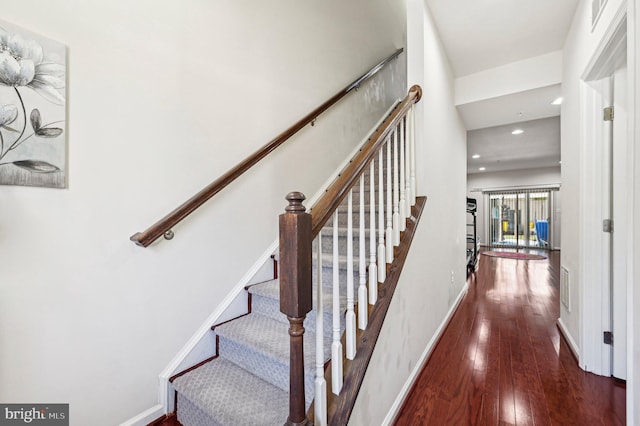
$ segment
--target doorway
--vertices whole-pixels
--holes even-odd
[[[581,255],[582,269],[582,338],[583,345],[580,349],[580,363],[583,368],[597,374],[625,379],[627,374],[627,316],[626,305],[628,286],[627,268],[629,239],[628,230],[631,223],[631,206],[628,199],[628,185],[632,178],[629,156],[628,126],[626,117],[627,75],[626,71],[627,45],[626,16],[621,14],[619,21],[613,26],[608,42],[602,44],[602,50],[596,51],[583,76],[581,102],[583,109],[582,127],[583,131],[582,160],[586,166],[581,174],[583,204],[581,238],[583,247]]]
[[[553,227],[552,222],[552,203],[551,190],[534,189],[530,190],[517,190],[485,193],[488,209],[487,216],[489,220],[489,246],[497,248],[514,248],[518,249],[529,248],[549,249]]]

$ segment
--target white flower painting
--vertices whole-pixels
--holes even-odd
[[[18,185],[66,188],[66,110],[65,106],[66,64],[66,46],[60,43],[35,34],[14,25],[0,20],[0,185]]]

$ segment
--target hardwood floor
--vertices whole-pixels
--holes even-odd
[[[478,270],[470,279],[468,291],[409,394],[395,422],[396,426],[417,425],[625,425],[625,385],[608,378],[597,376],[580,370],[568,346],[557,329],[556,321],[559,316],[559,252],[550,252],[548,260],[519,260],[481,256]]]

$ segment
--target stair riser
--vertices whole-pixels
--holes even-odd
[[[333,269],[331,259],[331,257],[323,259],[322,278],[322,284],[325,289],[333,287]],[[339,282],[342,289],[346,285],[347,279],[346,263],[341,262],[339,268]],[[353,271],[354,283],[358,283],[359,277],[358,266],[357,262],[354,262],[354,269]],[[315,286],[317,279],[316,267],[314,262],[312,281],[313,285]]]
[[[322,233],[322,245],[323,253],[331,254],[333,253],[334,241],[332,232],[330,231],[327,233]],[[346,230],[340,230],[338,237],[338,247],[340,255],[346,255],[347,251],[347,244],[348,240]],[[353,241],[354,257],[356,257],[359,253],[360,242],[359,241],[359,230],[354,230],[352,241]],[[368,229],[365,233],[365,256],[369,256],[370,246],[370,241]],[[378,243],[376,239],[376,248]]]
[[[284,326],[288,326],[288,321],[285,315],[280,312],[279,308],[279,300],[267,298],[257,295],[252,295],[252,312],[258,313],[281,322]],[[324,335],[330,337],[332,331],[333,321],[332,306],[328,306],[324,305],[323,319]],[[306,330],[315,330],[316,324],[316,311],[314,310],[308,314],[304,322],[304,326]],[[341,325],[341,330],[344,330],[344,315],[340,315]]]
[[[223,336],[219,336],[220,352],[221,356],[241,367],[258,377],[285,391],[289,391],[289,364],[284,364],[262,352],[258,352],[247,346],[241,343],[230,340]],[[312,363],[305,366],[305,404],[308,407],[313,399],[314,391],[314,367]],[[310,353],[315,353],[314,347],[307,343],[307,339],[305,339],[304,350]]]
[[[178,402],[177,419],[182,426],[225,426],[217,422],[213,418],[203,411],[201,410],[186,397],[179,397]]]

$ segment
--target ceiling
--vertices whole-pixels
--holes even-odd
[[[467,75],[513,62],[522,60],[562,49],[578,0],[426,0],[433,16],[456,77]]]
[[[556,51],[562,49],[579,0],[426,0],[446,50],[455,76],[460,77]],[[457,107],[468,132],[468,173],[481,173],[528,168],[557,166],[560,159],[560,107],[550,103],[561,95],[561,88],[558,84],[550,86],[466,104]],[[516,137],[511,134],[515,123],[526,132]],[[481,154],[480,159],[471,159],[472,154]],[[485,171],[478,171],[479,166],[487,167]]]
[[[549,167],[558,167],[560,159],[560,116],[547,118],[469,131],[467,135],[467,168],[468,174],[523,169]],[[511,133],[517,129],[523,130],[523,134],[515,135]],[[481,156],[476,159],[471,157],[476,154]],[[485,171],[480,171],[479,167],[485,167]]]
[[[552,101],[561,96],[561,85],[557,84],[537,89],[525,91],[481,101],[458,106],[458,110],[467,130],[472,130],[550,117],[558,116],[560,112],[560,105],[551,105]]]

